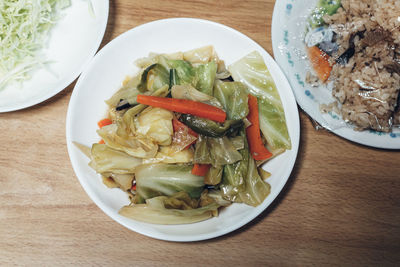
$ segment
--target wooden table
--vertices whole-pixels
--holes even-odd
[[[0,114],[0,265],[85,265],[190,266],[223,265],[227,266],[306,265],[355,265],[400,264],[400,152],[374,149],[354,144],[323,130],[316,131],[305,113],[301,111],[301,142],[297,162],[286,186],[274,203],[255,220],[242,228],[225,236],[206,241],[190,243],[175,243],[156,240],[128,230],[106,216],[89,198],[83,190],[73,172],[66,149],[65,132],[65,119],[68,104],[75,82],[59,94],[43,103],[21,111]],[[272,54],[271,39],[271,23],[274,0],[189,1],[135,0],[110,1],[109,22],[102,46],[129,29],[146,22],[169,17],[194,17],[212,20],[233,27],[252,38]]]

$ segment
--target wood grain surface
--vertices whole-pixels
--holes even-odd
[[[66,112],[75,81],[58,95],[36,106],[19,111],[0,114],[0,266],[20,265],[29,266],[43,265],[132,266],[277,266],[340,265],[351,266],[400,265],[400,152],[374,149],[352,143],[323,130],[316,130],[304,112],[300,112],[301,126],[301,142],[297,162],[286,186],[274,203],[251,223],[232,233],[212,240],[189,243],[175,243],[156,240],[130,231],[112,220],[93,203],[82,189],[72,169],[66,149],[65,128]],[[274,0],[187,1],[171,0],[111,0],[109,20],[102,46],[129,29],[149,21],[171,17],[194,17],[212,20],[233,27],[256,41],[272,55],[271,36],[271,23]]]

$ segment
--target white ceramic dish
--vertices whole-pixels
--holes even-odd
[[[71,0],[71,6],[62,11],[63,15],[50,32],[50,37],[47,45],[44,49],[45,57],[50,63],[47,64],[47,70],[43,68],[34,70],[32,74],[32,78],[17,85],[16,84],[8,86],[0,91],[0,112],[5,112],[17,110],[32,106],[46,100],[60,92],[76,79],[86,65],[94,55],[99,47],[105,31],[108,19],[109,5],[109,0],[101,0],[91,1],[93,9],[93,14],[90,10],[89,2],[81,0]]]
[[[173,241],[192,241],[208,239],[228,233],[244,225],[253,219],[269,206],[283,188],[291,172],[296,159],[299,141],[299,120],[296,102],[287,80],[272,58],[263,48],[247,37],[235,30],[223,25],[204,20],[184,18],[179,18],[156,21],[136,27],[118,37],[105,46],[94,58],[81,75],[72,94],[67,115],[66,133],[68,150],[74,171],[83,187],[95,203],[109,216],[129,229],[154,238]],[[139,71],[134,64],[135,59],[147,56],[150,52],[165,53],[188,50],[210,44],[214,46],[220,58],[228,65],[255,50],[259,51],[263,57],[277,85],[283,104],[293,148],[267,163],[264,167],[273,174],[268,180],[272,187],[271,193],[261,205],[254,207],[238,204],[234,204],[223,210],[218,217],[205,221],[193,224],[179,225],[157,225],[140,222],[120,216],[117,211],[129,202],[127,195],[120,190],[106,188],[102,183],[101,179],[88,165],[89,160],[71,143],[74,141],[89,146],[100,139],[96,133],[97,127],[96,122],[104,117],[107,107],[104,101],[110,97],[120,86],[125,77]]]
[[[326,86],[312,87],[305,82],[306,73],[311,68],[309,62],[306,58],[305,46],[303,42],[306,25],[306,19],[314,8],[318,0],[295,1],[291,0],[281,0],[276,2],[273,15],[272,26],[272,40],[274,55],[275,59],[286,75],[291,85],[297,101],[301,108],[316,121],[325,128],[344,138],[357,143],[378,148],[393,149],[400,149],[400,129],[394,129],[392,133],[385,133],[373,131],[354,131],[352,127],[344,122],[343,120],[334,114],[321,114],[319,107],[321,103],[330,103],[334,101],[330,91]]]

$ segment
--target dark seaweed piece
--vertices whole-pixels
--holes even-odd
[[[126,100],[121,99],[117,106],[116,105],[116,110],[118,111],[126,109],[133,107],[133,105],[132,105]]]
[[[336,58],[336,62],[341,65],[346,65],[350,59],[355,53],[355,51],[354,42],[353,45],[348,48],[337,60]]]
[[[358,36],[363,39],[365,31],[361,31],[354,34],[352,35],[349,40],[349,48],[341,55],[339,57],[336,61],[338,64],[345,65],[349,62],[350,58],[354,56],[355,52],[355,47],[354,40],[356,36]]]
[[[222,80],[222,81],[227,82],[232,82],[235,80],[231,77],[233,76],[229,76],[228,78]]]

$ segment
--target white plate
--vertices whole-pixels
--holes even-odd
[[[303,42],[306,25],[306,19],[314,8],[316,4],[317,0],[296,1],[290,0],[276,1],[273,15],[272,26],[272,40],[274,55],[275,59],[286,75],[292,87],[298,103],[303,110],[322,126],[336,134],[344,138],[361,144],[379,148],[394,149],[400,149],[400,131],[395,129],[392,133],[385,133],[373,131],[354,131],[352,127],[344,122],[341,118],[332,114],[321,114],[319,107],[321,103],[329,103],[334,101],[330,91],[327,87],[321,86],[314,88],[309,85],[305,82],[306,73],[311,68],[309,62],[306,58],[305,46]]]
[[[0,91],[0,112],[5,112],[17,110],[32,106],[48,99],[61,91],[69,85],[80,74],[84,67],[94,55],[99,47],[104,34],[108,18],[109,4],[109,0],[98,0],[92,1],[93,13],[89,10],[89,2],[82,0],[71,0],[71,6],[62,11],[62,16],[50,31],[50,37],[46,48],[44,48],[45,58],[51,62],[47,64],[48,70],[42,68],[33,71],[32,78],[19,85],[11,85]]]
[[[299,120],[297,106],[289,84],[284,75],[268,53],[260,46],[244,35],[235,30],[223,25],[204,20],[183,18],[156,21],[139,26],[121,35],[108,44],[99,52],[81,75],[73,92],[68,109],[66,131],[68,150],[74,171],[83,187],[95,203],[108,215],[119,223],[136,232],[159,239],[174,241],[193,241],[213,238],[230,232],[246,224],[262,212],[277,196],[285,184],[291,172],[297,155],[299,140]],[[235,204],[223,210],[218,217],[205,221],[193,224],[181,225],[157,225],[140,222],[120,216],[117,211],[129,202],[127,195],[120,190],[107,188],[102,183],[101,179],[88,165],[88,160],[71,142],[75,141],[88,146],[99,141],[96,131],[97,127],[96,122],[104,117],[107,109],[104,100],[108,99],[120,86],[126,76],[134,74],[138,71],[134,64],[135,59],[147,56],[150,52],[165,53],[188,50],[210,44],[214,46],[218,54],[228,65],[255,50],[259,51],[265,60],[280,93],[285,111],[288,126],[293,148],[268,163],[264,167],[273,174],[268,180],[272,187],[271,193],[262,204],[257,207]]]

